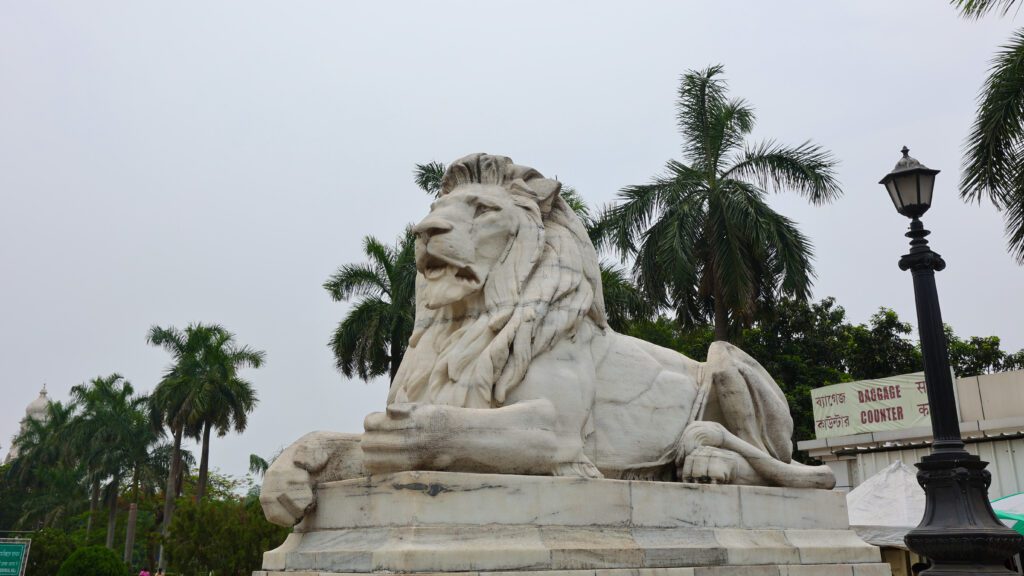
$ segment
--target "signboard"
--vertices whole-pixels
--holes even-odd
[[[816,438],[825,438],[871,432],[929,426],[931,421],[927,394],[923,372],[872,380],[866,380],[825,386],[811,391]]]
[[[23,576],[26,568],[31,540],[27,539],[6,539],[0,538],[0,576]]]

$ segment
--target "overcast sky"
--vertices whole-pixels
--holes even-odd
[[[250,452],[267,456],[314,428],[361,432],[364,414],[384,408],[387,383],[348,381],[336,372],[326,342],[348,305],[331,302],[321,283],[341,264],[362,261],[361,240],[368,233],[389,241],[428,210],[429,199],[412,184],[413,164],[481,151],[505,155],[575,186],[592,205],[608,203],[622,186],[644,183],[681,152],[672,109],[679,77],[686,70],[722,63],[733,95],[747,98],[759,114],[754,136],[795,144],[810,138],[836,153],[845,196],[832,206],[814,209],[793,194],[772,197],[774,208],[798,221],[817,249],[815,298],[835,296],[853,322],[865,322],[881,305],[895,308],[904,320],[915,320],[911,277],[895,266],[906,247],[905,222],[876,182],[894,166],[904,144],[927,166],[940,169],[934,207],[925,218],[934,247],[949,263],[937,278],[945,320],[961,335],[998,335],[1011,351],[1024,347],[1023,270],[1006,254],[1001,217],[988,205],[966,205],[956,197],[960,153],[990,57],[1018,23],[1011,18],[964,22],[942,1],[866,2],[338,2],[185,2],[0,0],[0,454],[5,453],[23,412],[45,381],[54,399],[66,399],[70,386],[117,371],[143,392],[153,389],[170,356],[144,342],[148,327],[217,321],[236,333],[239,341],[268,352],[265,368],[246,372],[261,396],[246,433],[212,441],[212,465],[232,474],[243,474]]]

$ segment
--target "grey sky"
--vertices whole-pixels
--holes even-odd
[[[723,63],[734,95],[748,99],[758,111],[757,135],[795,144],[810,138],[837,153],[845,197],[833,206],[813,209],[796,196],[773,196],[774,207],[797,220],[816,245],[818,278],[814,297],[835,296],[853,321],[864,323],[879,306],[893,306],[905,320],[914,320],[911,278],[896,268],[906,226],[877,182],[897,161],[901,145],[931,168],[940,169],[935,208],[924,219],[949,266],[938,278],[945,319],[962,335],[999,335],[1010,350],[1024,347],[1023,271],[1005,252],[1001,219],[990,206],[966,206],[956,196],[960,150],[974,112],[974,99],[993,53],[1015,27],[1012,18],[965,22],[944,2],[347,2],[65,2],[0,0],[0,453],[5,452],[25,407],[45,380],[56,400],[81,381],[118,370],[141,391],[151,391],[169,361],[166,353],[143,342],[148,326],[218,321],[269,356],[265,369],[247,372],[262,398],[245,435],[213,440],[212,465],[241,475],[251,451],[267,456],[311,429],[361,430],[363,415],[383,407],[387,385],[346,381],[336,372],[325,342],[348,306],[332,303],[320,285],[339,264],[361,260],[361,239],[369,233],[390,241],[430,203],[411,181],[412,164],[483,151],[503,154],[575,186],[592,205],[610,201],[621,186],[645,182],[680,152],[673,107],[678,77],[688,69]]]

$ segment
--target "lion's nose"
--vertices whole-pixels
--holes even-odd
[[[453,225],[451,223],[441,219],[433,218],[428,217],[413,227],[413,232],[417,235],[426,238],[428,238],[445,233],[453,229]]]

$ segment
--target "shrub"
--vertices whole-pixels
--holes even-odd
[[[170,569],[184,575],[207,574],[212,571],[218,576],[248,576],[261,567],[263,552],[278,547],[291,530],[270,524],[265,518],[257,498],[229,500],[213,500],[196,503],[189,501],[181,502],[172,519],[169,536],[165,543]]]
[[[73,552],[75,548],[70,536],[59,530],[49,528],[45,528],[33,534],[26,570],[26,576],[52,576],[57,573],[62,564]]]
[[[64,562],[57,573],[57,576],[128,576],[128,570],[116,553],[111,550],[101,546],[88,546],[80,549],[71,554]]]

